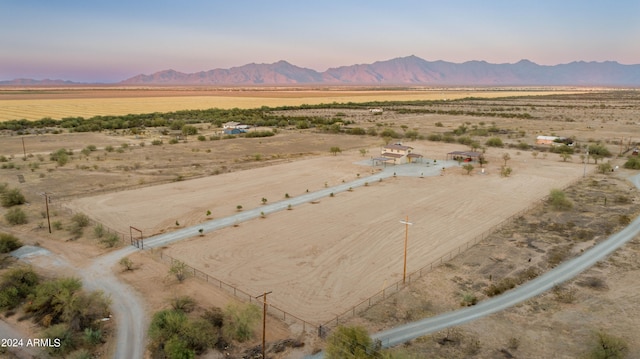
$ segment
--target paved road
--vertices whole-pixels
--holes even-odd
[[[377,333],[373,334],[371,338],[380,340],[384,347],[391,347],[437,331],[468,322],[508,308],[543,293],[557,285],[569,280],[608,256],[614,251],[640,234],[640,217],[637,217],[630,225],[584,253],[580,256],[562,264],[541,276],[501,295],[487,300],[473,306],[406,324]],[[640,175],[636,175],[631,179],[635,186],[640,189]],[[323,352],[307,357],[313,359],[324,358]]]

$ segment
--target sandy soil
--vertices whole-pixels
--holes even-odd
[[[547,194],[551,188],[561,188],[583,174],[583,167],[576,163],[528,158],[513,151],[510,166],[515,169],[511,178],[499,177],[502,150],[488,153],[490,164],[483,176],[476,171],[469,177],[462,168],[449,168],[443,176],[420,178],[393,178],[300,207],[182,242],[167,249],[169,254],[212,276],[249,292],[274,291],[270,301],[280,308],[311,322],[327,321],[402,277],[404,227],[398,221],[408,215],[411,220],[408,273],[446,255]],[[153,233],[175,228],[175,220],[186,226],[206,220],[206,210],[211,209],[213,218],[233,214],[238,203],[245,208],[259,207],[261,198],[270,198],[270,202],[283,198],[286,192],[291,196],[329,186],[356,178],[357,174],[372,170],[352,163],[361,158],[359,154],[353,153],[299,161],[280,165],[76,200],[69,203],[72,207],[100,220],[107,225],[128,231],[128,223]],[[487,211],[486,203],[496,203]]]

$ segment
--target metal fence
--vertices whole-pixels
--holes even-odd
[[[505,226],[533,209],[544,204],[550,196],[546,195],[526,208],[512,215],[453,250],[413,272],[406,275],[406,283],[410,283],[420,278],[427,272],[449,260],[478,243]],[[402,289],[406,285],[400,280],[399,280],[340,314],[328,321],[320,325],[321,332],[324,333],[333,327],[337,326],[358,314],[363,312],[372,306],[382,301]],[[563,188],[567,188],[581,181],[583,179],[577,179],[568,184]]]
[[[184,263],[188,273],[196,278],[216,287],[224,290],[228,293],[241,300],[250,303],[258,305],[263,305],[262,299],[256,297],[256,293],[250,294],[234,286],[209,275],[208,274],[170,256],[164,253],[160,249],[158,258],[163,262],[172,265],[177,262]],[[271,304],[267,304],[267,312],[275,318],[290,324],[295,323],[301,325],[302,332],[307,332],[314,333],[319,330],[318,325],[314,324],[275,306]]]
[[[401,279],[376,293],[328,321],[321,324],[314,324],[268,303],[268,313],[274,317],[280,319],[289,324],[296,323],[301,325],[302,331],[312,333],[317,333],[322,336],[326,335],[332,327],[337,326],[401,290],[405,285]],[[544,203],[548,198],[548,194],[528,207],[512,215],[453,250],[413,272],[406,274],[406,284],[421,278],[427,272],[449,260],[483,240],[512,221]],[[226,291],[242,301],[262,306],[262,300],[258,299],[253,295],[207,274],[185,263],[189,273],[197,278]],[[172,266],[177,260],[159,250],[159,260]],[[110,228],[90,219],[92,225],[101,225],[109,233],[117,233],[124,244],[125,234]],[[55,207],[71,215],[75,214],[72,210],[63,206],[59,203],[54,203]],[[567,184],[564,188],[567,188],[581,181],[582,177]]]
[[[125,234],[121,232],[111,228],[99,222],[88,217],[90,225],[95,226],[101,226],[108,235],[112,233],[117,235],[120,239],[121,243],[125,243]],[[65,207],[59,202],[51,202],[50,200],[49,205],[53,207],[58,211],[64,212],[70,216],[81,213],[79,212],[75,212],[69,208]]]

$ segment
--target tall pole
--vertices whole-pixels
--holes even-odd
[[[24,141],[24,137],[20,138],[22,139],[22,143],[23,149],[24,157],[25,161],[27,157],[26,153],[26,150]]]
[[[586,151],[586,155],[584,167],[583,174],[583,178],[586,177],[586,168],[588,161],[589,157],[589,153],[590,152]]]
[[[405,221],[401,221],[399,222],[405,224],[405,231],[404,252],[404,256],[403,275],[403,284],[405,284],[406,280],[407,257],[408,236],[408,229],[410,224],[413,224],[408,221],[408,214]]]
[[[267,303],[267,295],[272,293],[272,291],[268,291],[270,292],[265,292],[261,295],[254,298],[264,297],[263,298],[263,318],[262,339],[262,358],[264,359],[266,358],[265,354],[266,342],[266,325]]]
[[[46,192],[44,194],[46,210],[47,217],[48,223],[48,229],[50,234],[52,233],[51,228],[50,218],[49,214],[49,210],[48,206],[49,198]]]

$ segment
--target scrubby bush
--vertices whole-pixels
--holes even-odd
[[[107,233],[100,241],[102,244],[109,248],[115,247],[119,242],[120,241],[120,237],[115,233]]]
[[[50,160],[56,162],[59,166],[63,166],[68,163],[68,162],[70,158],[68,157],[73,153],[71,153],[64,148],[62,148],[50,154]]]
[[[636,169],[636,170],[640,169],[640,157],[636,156],[632,156],[631,158],[630,156],[623,166],[624,168],[631,169]]]
[[[550,192],[549,201],[550,205],[556,210],[570,210],[573,206],[572,202],[568,199],[563,191],[558,189],[552,189]]]
[[[24,204],[26,200],[24,196],[18,188],[9,189],[5,188],[4,190],[0,191],[1,193],[0,198],[2,206],[7,208],[12,206]]]
[[[28,267],[17,267],[11,269],[3,274],[0,283],[0,309],[14,309],[32,293],[39,281],[38,276],[32,268]]]
[[[13,225],[17,225],[24,224],[28,223],[27,215],[26,214],[22,209],[18,208],[10,208],[5,214],[5,218],[9,224]]]
[[[358,326],[348,327],[340,326],[327,338],[327,345],[325,349],[325,358],[330,359],[355,358],[373,358],[373,353],[377,352],[380,348],[379,344],[372,340],[365,328]]]
[[[485,145],[492,147],[503,147],[504,145],[502,140],[498,137],[491,137],[493,138],[489,138],[485,143]]]
[[[19,248],[23,245],[22,244],[18,238],[10,234],[2,233],[0,233],[0,253],[7,253]]]
[[[224,311],[225,317],[225,325],[223,330],[227,336],[239,342],[243,342],[248,340],[253,336],[254,330],[254,325],[260,318],[260,313],[259,308],[251,304],[235,305],[232,304],[227,306]]]
[[[598,331],[594,333],[590,348],[586,356],[587,358],[600,359],[618,359],[626,358],[629,350],[628,345],[624,339],[611,335],[602,331]]]

